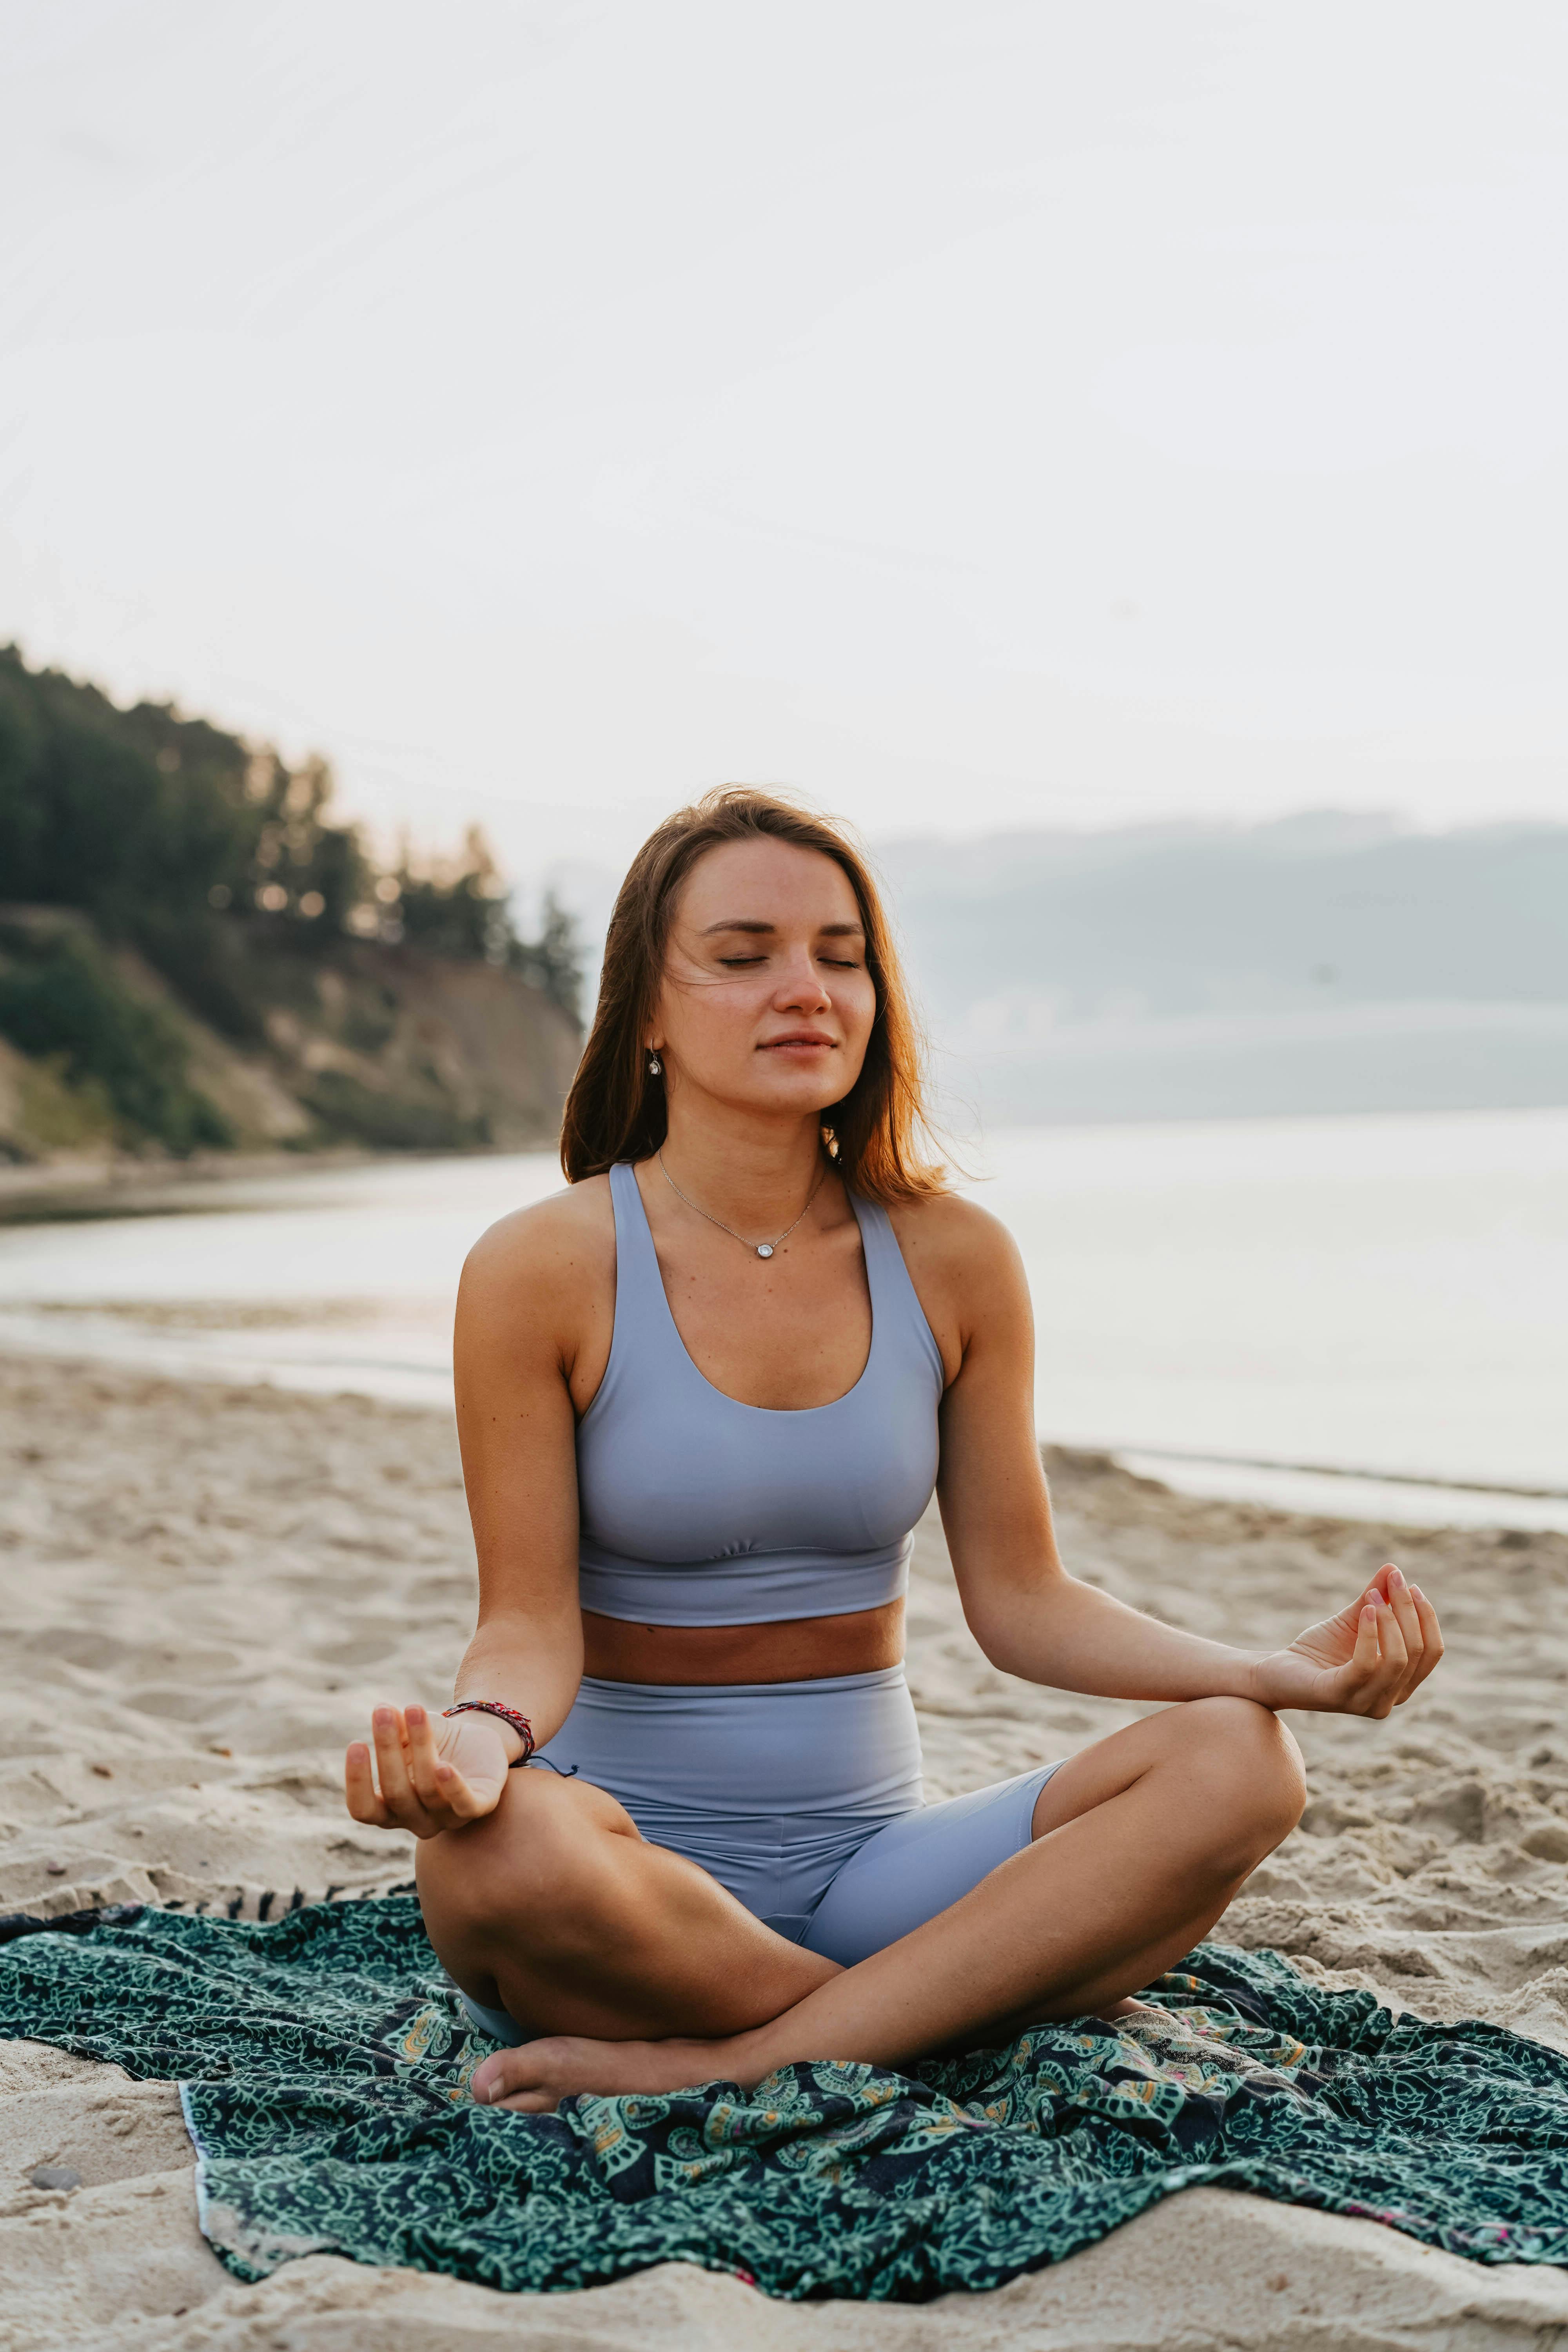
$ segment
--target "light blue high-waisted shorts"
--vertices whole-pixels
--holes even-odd
[[[1057,1762],[935,1804],[922,1803],[919,1730],[902,1668],[805,1682],[713,1686],[632,1685],[584,1678],[571,1715],[540,1756],[616,1796],[646,1838],[697,1862],[775,1933],[848,1967],[943,1911],[1031,1840],[1033,1806]],[[510,2015],[462,1998],[472,2019],[497,2040],[514,2043],[527,2036]]]

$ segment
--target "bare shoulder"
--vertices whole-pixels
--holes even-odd
[[[616,1253],[614,1214],[607,1178],[588,1178],[506,1215],[489,1227],[470,1249],[463,1269],[459,1312],[480,1313],[490,1306],[511,1317],[525,1307],[550,1316],[587,1307],[606,1285],[613,1294]]]
[[[1021,1257],[1012,1234],[1002,1221],[970,1199],[948,1192],[892,1209],[889,1214],[910,1277],[952,1380],[966,1357],[975,1334],[987,1331],[1027,1332],[1029,1314],[1028,1289]]]
[[[942,1193],[894,1208],[889,1213],[899,1244],[912,1272],[917,1262],[931,1268],[932,1274],[959,1280],[1005,1280],[1021,1272],[1021,1261],[1014,1237],[1005,1223],[972,1200],[954,1193]]]

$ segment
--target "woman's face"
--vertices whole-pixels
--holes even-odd
[[[767,1112],[810,1116],[846,1096],[859,1075],[877,1008],[858,905],[848,877],[834,859],[821,853],[767,838],[721,845],[705,853],[688,876],[676,905],[650,1045],[661,1055],[672,1097],[689,1088],[728,1104]]]

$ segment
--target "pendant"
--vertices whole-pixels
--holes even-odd
[[[756,1246],[755,1253],[760,1259],[770,1259],[773,1254],[773,1244],[763,1243]]]

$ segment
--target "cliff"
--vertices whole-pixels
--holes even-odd
[[[526,1146],[552,1139],[579,1050],[578,967],[570,921],[548,901],[540,938],[521,939],[483,837],[470,830],[460,856],[377,867],[355,826],[333,817],[330,770],[317,758],[290,768],[278,753],[162,704],[121,709],[91,685],[28,666],[15,647],[0,647],[0,1160],[34,1163],[69,1155],[188,1158],[195,1152],[340,1145],[424,1150]]]
[[[60,1157],[183,1154],[198,1150],[305,1150],[345,1143],[386,1150],[521,1148],[552,1140],[581,1045],[576,1020],[514,971],[480,961],[443,957],[404,944],[343,939],[307,960],[280,953],[265,942],[242,942],[230,969],[255,1019],[256,1036],[241,1044],[202,1018],[133,946],[107,942],[86,915],[56,908],[0,907],[0,1159],[33,1163]],[[33,1024],[43,1049],[28,1054],[29,1016],[42,1003],[47,1019]]]

